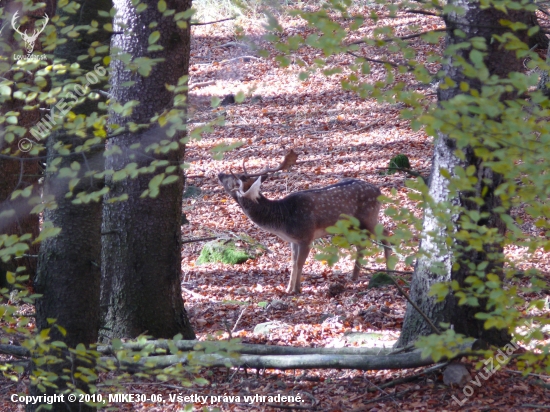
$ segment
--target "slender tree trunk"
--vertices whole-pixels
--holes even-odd
[[[71,148],[81,145],[81,138],[62,129],[49,136],[47,143],[47,170],[44,186],[44,196],[54,196],[57,205],[56,209],[46,209],[44,213],[45,225],[50,224],[62,230],[57,236],[47,239],[41,244],[35,288],[37,293],[44,294],[36,303],[36,322],[39,330],[49,329],[52,340],[63,340],[70,349],[81,343],[88,345],[97,342],[100,318],[100,293],[101,223],[102,211],[101,202],[95,201],[79,204],[73,203],[78,194],[94,192],[102,189],[103,181],[86,174],[102,172],[103,168],[103,147],[61,156],[61,161],[54,166],[54,161],[60,157],[59,147]],[[78,39],[67,38],[67,42],[56,47],[53,59],[64,64],[75,64],[77,56],[87,55],[91,43],[106,44],[110,39],[110,34],[102,29],[92,33],[87,33]],[[76,13],[65,13],[62,7],[55,13],[63,19],[65,25],[89,25],[94,19],[102,25],[109,22],[97,14],[98,10],[109,11],[112,5],[111,0],[97,0],[92,5],[84,0],[79,0],[80,8]],[[78,359],[64,350],[52,349],[51,354],[68,360],[47,366],[47,370],[61,376],[55,382],[60,389],[67,389],[67,382],[61,378],[64,368],[76,371],[76,367],[94,368],[93,360]],[[97,110],[97,102],[89,100],[75,107],[70,98],[66,98],[65,102],[73,113],[88,115]],[[95,409],[77,402],[73,404],[55,403],[52,410],[57,411]],[[90,58],[78,61],[85,74],[94,73],[95,62]],[[75,176],[61,177],[59,171],[63,168],[74,169],[74,164],[79,164],[79,170],[75,171]],[[59,86],[69,79],[74,80],[70,74],[54,77],[54,86]],[[89,394],[88,386],[82,380],[73,379],[75,386]],[[72,191],[72,196],[65,196],[69,191],[69,181],[76,177],[80,179]],[[56,319],[56,323],[66,330],[65,336],[55,327],[51,326],[48,319]],[[50,109],[59,115],[61,105]],[[101,88],[104,84],[99,83],[90,87]],[[33,385],[33,392],[38,394],[38,388]],[[54,117],[58,124],[64,121]],[[53,394],[53,390],[49,389],[46,393]]]
[[[478,264],[485,261],[489,263],[484,272],[501,274],[503,262],[503,249],[500,242],[484,245],[483,252],[475,251],[465,243],[454,240],[452,246],[448,247],[435,239],[444,239],[461,230],[460,214],[455,215],[446,227],[436,217],[434,211],[427,208],[422,229],[426,235],[421,244],[421,250],[427,253],[417,260],[411,288],[411,297],[437,326],[441,322],[452,323],[456,332],[481,339],[494,344],[503,344],[510,340],[506,330],[484,329],[483,322],[473,316],[478,312],[487,311],[485,301],[480,301],[480,307],[458,305],[457,298],[451,293],[444,302],[438,303],[427,294],[433,284],[455,280],[462,286],[466,277],[474,273],[468,263]],[[500,236],[504,236],[505,226],[494,209],[502,204],[499,198],[494,191],[503,181],[503,177],[485,166],[482,160],[475,155],[474,149],[470,146],[461,149],[464,155],[462,160],[454,154],[458,148],[454,140],[443,134],[439,134],[435,141],[432,170],[429,185],[429,192],[435,202],[449,202],[454,206],[460,206],[468,210],[487,212],[489,217],[479,221],[477,225],[496,229]],[[521,61],[516,58],[515,52],[506,50],[499,41],[492,39],[493,34],[501,35],[507,30],[499,28],[501,19],[529,23],[531,14],[521,11],[509,11],[505,14],[493,8],[482,9],[478,1],[452,0],[452,4],[467,10],[464,15],[451,14],[446,17],[448,47],[475,37],[486,38],[487,49],[484,61],[490,74],[504,78],[511,72],[521,70]],[[461,93],[459,86],[462,82],[468,84],[470,89],[480,90],[481,83],[479,79],[466,76],[461,65],[456,63],[462,59],[469,61],[471,49],[467,48],[451,55],[444,68],[447,77],[453,80],[456,86],[438,90],[440,105]],[[396,346],[404,346],[415,340],[421,335],[427,335],[434,332],[413,307],[408,305],[401,336]],[[473,192],[460,192],[455,195],[450,192],[447,179],[439,171],[443,169],[453,175],[456,167],[465,168],[475,165],[477,183]],[[513,98],[513,94],[503,94],[500,101]],[[479,206],[473,198],[483,198],[483,205]],[[457,35],[456,28],[465,33],[465,38]],[[431,237],[430,232],[437,233]]]
[[[107,338],[120,337],[135,337],[144,333],[158,337],[170,338],[180,333],[187,339],[194,339],[194,333],[188,320],[181,294],[181,226],[183,182],[182,164],[184,152],[179,140],[185,136],[182,132],[168,137],[165,128],[153,125],[139,132],[124,132],[109,139],[105,169],[119,171],[133,163],[136,169],[145,168],[160,161],[178,168],[179,178],[177,182],[162,186],[156,198],[142,197],[152,178],[164,171],[166,166],[158,167],[151,173],[141,173],[136,176],[116,179],[111,175],[105,180],[110,192],[105,198],[103,214],[102,287],[102,309]],[[112,130],[116,125],[128,126],[130,122],[146,124],[154,114],[171,111],[174,97],[165,85],[176,85],[181,77],[188,74],[190,50],[190,29],[177,27],[172,16],[164,16],[158,11],[158,0],[145,1],[148,9],[138,13],[130,0],[115,0],[117,12],[115,34],[112,40],[112,49],[136,59],[144,57],[165,59],[155,65],[147,77],[128,69],[123,61],[113,54],[111,62],[112,100],[123,105],[133,100],[141,102],[126,118],[113,110],[111,114]],[[175,1],[166,1],[168,9],[175,9],[177,14],[191,8],[191,0]],[[164,142],[175,142],[179,148],[163,154],[146,148]],[[162,46],[162,50],[148,51],[150,35],[157,30],[160,36],[156,44]],[[127,201],[115,201],[121,195],[127,195]],[[129,86],[123,83],[130,81],[136,82]]]

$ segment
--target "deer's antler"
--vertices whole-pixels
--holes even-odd
[[[43,24],[41,29],[39,31],[37,30],[36,29],[34,34],[33,34],[32,38],[35,39],[37,38],[39,34],[43,32],[46,26],[49,21],[49,17],[45,12]]]
[[[40,30],[36,29],[35,28],[34,32],[32,36],[27,35],[26,30],[24,33],[19,30],[20,24],[16,29],[15,24],[15,20],[16,21],[18,17],[19,11],[16,11],[13,16],[12,19],[12,25],[15,31],[19,34],[20,34],[24,41],[28,42],[29,41],[35,41],[39,34],[42,33],[46,26],[49,20],[49,16],[46,14],[44,15],[44,19],[42,27]]]
[[[248,174],[245,167],[246,157],[243,161],[243,170],[244,172],[243,177],[249,178],[252,177],[256,177],[264,175],[270,173],[274,173],[281,170],[287,170],[296,163],[298,155],[292,150],[290,150],[285,157],[283,161],[280,165],[275,168],[267,168],[258,173],[252,174]]]
[[[12,17],[12,25],[15,31],[22,36],[26,35],[26,33],[23,33],[17,29],[21,26],[18,26],[16,29],[15,24],[16,24],[15,21],[17,20],[19,11],[16,11]]]

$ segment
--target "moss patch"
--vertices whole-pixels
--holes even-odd
[[[200,265],[200,264],[220,262],[233,265],[243,263],[249,259],[253,259],[254,256],[243,249],[236,246],[234,241],[215,240],[205,244],[198,259],[197,259],[196,264]]]

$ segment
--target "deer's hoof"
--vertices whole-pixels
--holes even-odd
[[[299,288],[287,288],[286,291],[286,293],[291,294],[299,294],[301,293],[301,289]]]

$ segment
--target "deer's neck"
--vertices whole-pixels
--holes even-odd
[[[239,197],[238,202],[245,214],[257,225],[264,229],[273,233],[278,232],[288,219],[293,211],[286,204],[285,199],[277,200],[270,200],[260,194],[257,202],[244,197]]]

